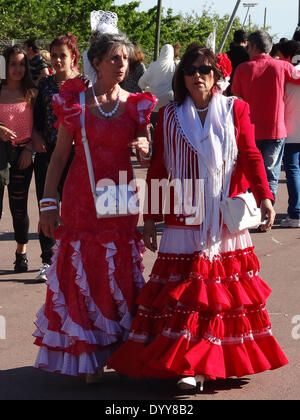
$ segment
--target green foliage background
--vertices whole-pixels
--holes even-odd
[[[51,40],[55,37],[70,31],[77,36],[81,52],[87,47],[90,34],[90,11],[95,10],[108,10],[115,11],[119,18],[119,29],[125,32],[130,38],[141,46],[145,54],[148,64],[153,58],[157,9],[155,0],[153,2],[156,6],[146,11],[138,11],[140,2],[133,1],[121,6],[115,6],[114,1],[108,0],[0,0],[0,40],[25,39],[32,37],[44,40]],[[220,42],[230,17],[231,9],[229,14],[221,17],[204,3],[198,10],[185,15],[179,14],[175,15],[172,9],[163,10],[161,30],[160,47],[167,43],[173,44],[177,42],[181,43],[183,52],[186,46],[191,42],[196,41],[203,45],[215,25],[217,29],[217,48]],[[227,50],[233,37],[233,32],[242,26],[240,21],[237,17],[234,22],[229,36],[223,50]],[[256,27],[244,28],[252,31]]]

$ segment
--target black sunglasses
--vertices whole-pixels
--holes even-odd
[[[188,76],[192,76],[197,72],[201,74],[208,75],[213,69],[213,67],[208,65],[202,65],[198,67],[196,67],[192,65],[189,66],[183,69],[184,74]]]

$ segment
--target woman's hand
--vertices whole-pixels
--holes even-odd
[[[153,252],[157,252],[157,236],[155,222],[153,219],[150,219],[145,221],[143,232],[143,238],[146,248],[147,248]]]
[[[267,218],[267,222],[265,224],[261,225],[260,229],[261,231],[265,231],[269,229],[273,226],[275,219],[276,213],[273,207],[272,203],[270,199],[262,199],[260,207],[262,215],[262,222],[264,222]]]
[[[147,137],[136,137],[138,138],[134,139],[130,145],[130,146],[135,148],[140,154],[141,157],[144,158],[142,157],[148,158],[150,151],[150,145],[149,141]]]
[[[24,147],[20,155],[18,162],[18,166],[20,170],[24,170],[28,168],[32,163],[32,150],[25,147]]]
[[[32,140],[32,148],[38,153],[46,153],[46,147],[45,142],[42,137],[38,134],[36,130],[33,129],[31,138]]]
[[[51,210],[47,211],[44,211],[40,213],[40,217],[38,227],[38,232],[39,234],[42,230],[45,236],[50,238],[54,238],[54,233],[57,226],[62,224],[61,218],[60,218],[58,210]]]
[[[15,132],[2,125],[0,127],[0,138],[5,142],[11,141],[14,145],[15,139],[16,141],[17,136]]]

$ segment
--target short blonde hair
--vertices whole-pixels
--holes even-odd
[[[46,50],[42,50],[41,49],[40,54],[42,57],[46,62],[50,62],[51,60],[50,52]]]

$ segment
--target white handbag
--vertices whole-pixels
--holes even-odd
[[[221,202],[221,210],[223,215],[223,219],[228,228],[231,233],[236,233],[245,229],[255,228],[262,224],[261,217],[261,210],[257,206],[257,204],[253,194],[248,192],[240,194],[232,198],[228,197],[225,201]]]
[[[82,111],[80,116],[81,126],[82,140],[84,147],[88,170],[91,189],[94,199],[97,216],[97,218],[104,218],[135,215],[139,213],[139,201],[137,195],[137,190],[134,181],[129,184],[116,185],[112,180],[100,180],[96,187],[92,162],[85,127],[85,92],[80,92],[80,104]]]

